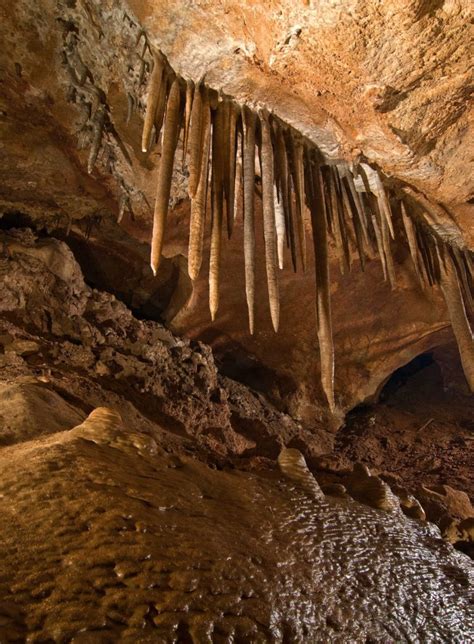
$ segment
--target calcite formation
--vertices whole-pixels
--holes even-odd
[[[2,529],[0,568],[0,633],[3,641],[52,641],[157,642],[298,641],[399,641],[412,638],[462,642],[474,627],[468,591],[472,584],[472,569],[465,557],[440,540],[436,528],[406,518],[399,512],[381,512],[349,499],[315,494],[306,486],[309,473],[292,478],[235,471],[217,471],[190,457],[170,457],[154,439],[124,424],[118,412],[99,407],[77,427],[0,450],[2,512],[8,519]]]

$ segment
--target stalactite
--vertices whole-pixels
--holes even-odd
[[[450,247],[450,251],[452,256],[453,262],[456,268],[459,284],[460,284],[466,308],[471,314],[474,314],[474,308],[473,289],[469,279],[469,274],[468,267],[466,264],[465,258],[468,254],[463,254],[458,248]]]
[[[356,246],[360,260],[361,270],[365,271],[365,253],[364,253],[362,237],[360,227],[358,223],[356,209],[355,211],[355,206],[351,200],[350,195],[350,189],[345,176],[338,169],[343,208],[345,209],[348,219],[352,222],[352,226],[354,230],[356,242]]]
[[[300,140],[294,136],[292,132],[288,132],[286,137],[288,154],[291,161],[290,168],[296,199],[296,208],[295,212],[296,226],[301,263],[303,272],[306,270],[306,243],[304,219],[304,174],[303,151],[303,146]]]
[[[372,224],[374,231],[378,253],[382,266],[384,281],[388,281],[388,274],[387,263],[384,245],[382,237],[381,226],[381,220],[375,195],[369,192],[368,197],[372,220]]]
[[[255,281],[255,239],[254,206],[255,164],[255,135],[256,117],[253,111],[244,106],[242,111],[242,115],[244,126],[244,141],[243,172],[244,194],[244,254],[246,295],[248,310],[250,335],[254,332]]]
[[[426,233],[423,227],[420,227],[419,230],[418,241],[425,272],[428,278],[429,284],[432,286],[436,284],[437,282],[430,245],[430,235]]]
[[[200,175],[200,170],[202,158],[203,118],[203,101],[204,87],[201,83],[196,89],[194,93],[194,98],[191,113],[191,118],[189,136],[189,194],[192,199],[194,197],[198,186]],[[208,96],[206,91],[206,100],[208,106]]]
[[[342,165],[322,167],[317,149],[277,118],[266,113],[257,119],[255,112],[246,106],[240,109],[229,99],[224,99],[201,83],[195,88],[191,80],[186,83],[185,98],[181,90],[182,80],[173,76],[161,55],[156,55],[152,73],[141,147],[148,150],[154,138],[158,138],[165,120],[154,217],[151,264],[155,275],[160,260],[167,213],[175,150],[184,118],[183,163],[189,155],[189,190],[191,205],[188,272],[192,280],[197,279],[202,263],[205,219],[208,200],[209,170],[211,166],[211,225],[209,279],[209,303],[213,321],[219,306],[219,280],[223,221],[226,214],[227,233],[230,238],[237,213],[243,210],[245,278],[250,334],[254,333],[255,279],[255,231],[254,194],[257,189],[255,158],[256,145],[259,152],[267,281],[272,323],[276,332],[279,324],[278,268],[283,269],[285,237],[296,272],[298,254],[304,271],[306,267],[304,211],[307,203],[310,210],[315,260],[317,325],[321,364],[322,385],[331,410],[335,411],[334,388],[334,350],[330,307],[328,231],[335,243],[342,274],[350,271],[352,259],[351,244],[357,248],[363,270],[367,258],[372,259],[376,251],[380,257],[385,278],[395,287],[396,279],[390,241],[394,234],[390,202],[379,174],[365,162],[350,168]],[[407,216],[405,204],[401,201],[401,217],[415,270],[422,285],[441,283],[461,350],[468,356],[466,370],[472,387],[472,337],[464,307],[473,308],[471,259],[456,248],[440,250],[438,238]],[[99,101],[94,123],[94,140],[89,159],[90,172],[100,149],[104,127],[110,132],[112,124],[107,121],[106,107]],[[119,214],[120,221],[130,200],[121,198]],[[436,226],[444,214],[437,212]],[[129,121],[132,107],[129,100]]]
[[[242,162],[237,160],[236,165],[235,177],[234,200],[234,206],[233,210],[234,218],[234,223],[243,206],[243,179]]]
[[[149,148],[152,133],[152,129],[154,125],[156,112],[162,90],[162,82],[164,74],[164,61],[160,54],[156,54],[154,57],[154,64],[149,83],[149,92],[148,96],[144,123],[142,137],[142,151],[147,152]]]
[[[459,348],[459,352],[464,372],[471,391],[474,391],[474,339],[472,331],[469,324],[454,264],[449,253],[444,252],[444,263],[439,261],[441,268],[441,287],[447,306],[452,328]]]
[[[426,280],[430,286],[434,286],[434,281],[430,264],[426,242],[426,237],[421,227],[419,225],[417,228],[417,246],[419,250],[420,265],[423,269],[423,271],[426,276]]]
[[[285,221],[285,226],[286,242],[291,254],[293,269],[296,273],[297,267],[297,258],[293,217],[293,211],[291,199],[291,175],[289,170],[285,140],[281,126],[274,120],[273,134],[275,143],[274,148],[275,172],[275,180],[278,197],[284,213]]]
[[[164,72],[161,84],[161,89],[155,114],[154,125],[154,130],[149,145],[149,150],[150,150],[154,142],[159,143],[165,116],[169,94],[170,84],[166,72]]]
[[[202,265],[203,244],[207,202],[208,188],[209,160],[211,133],[211,125],[210,112],[207,97],[204,97],[203,106],[203,123],[204,147],[198,186],[195,195],[191,200],[190,230],[188,254],[188,272],[190,277],[193,281],[197,279]]]
[[[374,220],[371,209],[369,206],[368,196],[365,191],[362,192],[358,191],[359,196],[362,209],[363,209],[365,219],[367,227],[368,243],[365,250],[367,257],[371,260],[377,259],[379,254],[375,228],[374,225]]]
[[[329,170],[331,178],[331,183],[332,197],[335,201],[334,205],[336,206],[339,222],[339,227],[341,234],[343,257],[344,272],[350,272],[352,262],[348,235],[347,231],[346,220],[344,214],[344,209],[339,178],[336,167],[330,165]]]
[[[151,251],[151,266],[155,276],[160,262],[170,195],[174,158],[177,142],[177,134],[180,128],[181,108],[181,93],[178,79],[176,77],[172,84],[167,104],[165,125],[164,126],[162,149],[158,172],[157,188],[154,215]]]
[[[379,203],[379,208],[383,219],[391,235],[392,239],[395,239],[390,203],[383,184],[377,171],[373,173],[376,189],[376,196]],[[383,225],[383,230],[385,227]]]
[[[227,156],[225,170],[225,182],[224,186],[225,190],[227,221],[227,231],[229,240],[232,235],[235,216],[234,213],[236,174],[237,138],[237,130],[239,115],[237,107],[231,102],[228,108],[227,130],[226,137],[228,144]]]
[[[277,269],[277,236],[275,224],[274,197],[274,164],[270,125],[266,115],[262,115],[260,119],[262,135],[262,197],[264,228],[264,235],[267,281],[271,316],[273,327],[276,333],[278,331],[280,306],[279,301],[279,291]]]
[[[355,186],[352,174],[348,170],[345,175],[345,177],[355,209],[354,214],[354,219],[357,223],[360,232],[359,233],[362,237],[363,242],[368,246],[370,246],[367,227],[367,222],[364,209],[360,197],[360,195]]]
[[[377,236],[376,224],[380,231],[380,237],[377,238],[377,244],[384,271],[384,278],[388,277],[392,290],[396,288],[396,279],[395,268],[392,255],[390,241],[390,231],[391,219],[388,219],[386,203],[381,197],[380,186],[376,190],[372,190],[372,194],[375,198],[371,199],[371,203],[374,216],[374,229]],[[366,172],[362,163],[361,168],[361,174]],[[374,173],[372,176],[377,177],[379,183],[381,184],[378,174]],[[380,252],[380,244],[381,242],[382,252]],[[383,195],[385,193],[382,185]]]
[[[355,235],[357,251],[360,259],[361,270],[365,272],[366,261],[365,240],[359,214],[350,187],[348,178],[346,175],[342,180],[343,188],[346,192],[352,215],[352,223]]]
[[[419,264],[415,229],[411,218],[408,216],[403,199],[400,203],[401,208],[402,220],[404,227],[412,260],[415,270],[417,276],[421,286],[425,285],[422,272]]]
[[[184,127],[183,144],[182,165],[184,169],[185,165],[187,154],[189,131],[194,92],[194,84],[192,80],[188,80],[186,84],[186,99],[185,106]]]
[[[290,172],[288,168],[287,182],[288,190],[288,210],[289,232],[289,243],[293,269],[296,274],[297,270],[297,243],[296,239],[297,235],[295,228],[295,209],[292,197],[294,191],[293,188],[293,180]]]
[[[381,231],[382,243],[384,251],[387,272],[389,283],[393,291],[396,287],[396,279],[395,268],[392,254],[391,250],[389,228],[386,218],[380,215],[379,220],[381,223]]]
[[[209,303],[212,321],[214,320],[218,309],[219,301],[219,288],[221,245],[223,214],[224,192],[225,139],[226,131],[226,103],[220,102],[215,111],[212,133],[212,159],[211,196],[212,210],[209,277]]]
[[[316,161],[313,166],[309,153],[307,153],[305,168],[305,187],[308,197],[307,201],[310,207],[315,263],[317,328],[320,356],[321,380],[323,389],[327,399],[330,410],[335,412],[334,385],[334,347],[332,333],[329,266],[327,231],[327,222],[323,192],[322,178],[320,168]]]
[[[277,252],[279,269],[282,270],[284,266],[284,252],[286,231],[285,224],[285,216],[282,199],[278,197],[278,191],[275,185],[273,188],[274,209],[275,215],[275,224],[277,239]]]
[[[326,169],[325,177],[327,186],[328,202],[327,207],[329,207],[331,212],[332,227],[333,231],[341,274],[344,274],[349,271],[349,265],[344,248],[344,243],[342,235],[338,199],[332,168],[330,167]]]

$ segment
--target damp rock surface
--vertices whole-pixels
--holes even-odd
[[[407,519],[400,513],[383,513],[351,500],[311,495],[292,480],[276,474],[261,475],[230,470],[214,470],[190,457],[169,457],[156,443],[141,442],[134,426],[124,425],[116,411],[98,410],[77,428],[0,449],[0,508],[5,519],[0,542],[0,634],[2,641],[145,642],[309,641],[322,642],[408,641],[417,640],[464,642],[474,626],[470,602],[473,578],[472,563],[441,540],[436,528]]]

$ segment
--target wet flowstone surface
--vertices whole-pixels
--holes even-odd
[[[375,510],[350,500],[326,496],[319,499],[282,474],[270,471],[261,474],[213,469],[191,458],[167,454],[153,439],[125,426],[114,411],[101,410],[74,429],[0,449],[0,508],[2,519],[0,550],[0,642],[61,642],[398,642],[402,641],[467,642],[473,631],[472,593],[473,567],[469,559],[441,540],[437,529],[394,512]]]

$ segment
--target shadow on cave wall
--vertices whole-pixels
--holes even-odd
[[[70,231],[67,217],[59,216],[45,222],[33,218],[29,215],[18,211],[11,211],[0,216],[0,230],[30,228],[40,238],[57,238],[68,245],[80,266],[86,283],[92,288],[108,292],[127,305],[138,319],[145,319],[165,323],[167,318],[166,311],[181,305],[181,300],[189,297],[192,287],[190,280],[188,285],[183,278],[183,272],[178,258],[163,258],[158,276],[154,277],[149,266],[149,245],[138,242],[128,235],[107,215],[97,215],[74,221],[74,228]]]
[[[382,386],[378,398],[378,402],[388,402],[402,389],[412,384],[417,376],[416,381],[418,382],[420,373],[423,372],[429,377],[430,384],[443,391],[443,380],[441,370],[439,366],[434,360],[432,352],[428,352],[417,356],[408,363],[395,370]]]

